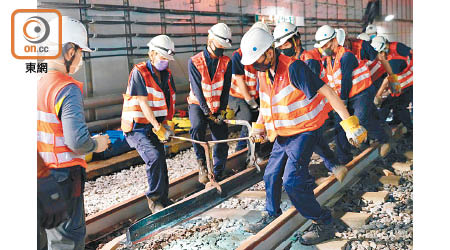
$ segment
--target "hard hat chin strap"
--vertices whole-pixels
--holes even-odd
[[[66,71],[66,73],[68,73],[70,72],[70,68],[76,55],[77,50],[80,48],[78,45],[70,43],[66,43],[63,48],[63,52],[64,64]],[[72,57],[68,60],[66,59],[65,55],[72,47],[75,51]]]

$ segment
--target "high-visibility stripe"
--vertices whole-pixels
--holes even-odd
[[[397,80],[400,81],[409,76],[412,74],[412,71],[408,70],[408,71],[401,75],[398,75]]]
[[[84,160],[86,156],[82,155],[77,155],[71,152],[65,152],[56,154],[56,158],[55,155],[55,153],[51,152],[39,152],[40,155],[43,159],[45,163],[56,163],[56,159],[59,163],[64,163],[72,161],[74,159],[80,159]]]
[[[364,74],[363,74],[359,76],[356,78],[352,79],[353,86],[354,85],[355,85],[359,83],[359,82],[363,80],[371,77],[370,73],[366,73]]]
[[[212,90],[214,91],[207,92],[203,92],[204,97],[207,98],[211,98],[213,96],[219,96],[220,98],[222,91],[220,90]]]
[[[260,108],[260,114],[264,116],[271,116],[271,112],[270,108]]]
[[[245,76],[255,79],[256,79],[256,75],[246,70],[244,70]]]
[[[122,119],[128,120],[132,122],[133,118],[145,118],[145,115],[142,113],[144,112],[136,111],[126,111],[122,112]],[[152,111],[156,118],[157,117],[162,117],[167,116],[167,110],[152,110]]]
[[[371,75],[374,75],[377,70],[381,68],[381,63],[379,62],[376,63],[374,67],[373,65],[372,69],[371,66],[373,62],[374,61],[368,61],[369,65],[368,64],[370,71]]]
[[[60,123],[60,122],[56,115],[52,113],[48,113],[41,111],[38,110],[37,113],[37,119],[44,122],[51,123]]]
[[[153,101],[155,100],[146,101],[150,107],[164,107],[166,105],[165,100]],[[132,99],[130,100],[124,101],[124,107],[139,106],[139,101],[136,99]]]
[[[306,98],[300,101],[297,101],[288,105],[289,106],[281,105],[276,105],[272,106],[272,112],[275,113],[289,113],[295,110],[306,107],[318,98],[318,97],[317,93],[316,96],[314,98],[310,99]]]
[[[201,83],[202,87],[203,90],[206,91],[216,90],[219,89],[223,87],[223,81],[219,81],[211,85],[203,83],[203,82]]]
[[[159,91],[154,88],[147,86],[146,88],[148,93],[153,95],[154,96],[158,98],[164,99],[165,98],[163,93]]]
[[[270,130],[275,130],[275,128],[273,124],[271,123],[264,123],[265,127],[265,129],[269,131]]]
[[[365,67],[360,67],[356,69],[353,71],[352,72],[352,76],[355,76],[367,70],[367,66],[363,66]],[[339,74],[341,73],[339,69]],[[336,74],[338,71],[335,73]]]
[[[291,85],[289,84],[280,91],[274,96],[273,95],[272,101],[272,105],[274,105],[278,103],[278,102],[282,100],[288,95],[294,91],[295,91],[295,88]]]
[[[275,126],[278,127],[285,127],[294,126],[299,124],[305,121],[313,119],[322,111],[324,106],[325,106],[325,102],[322,100],[314,109],[309,112],[290,120],[274,120]]]
[[[65,146],[64,139],[64,137],[54,136],[54,134],[48,133],[41,131],[37,131],[37,141],[48,144],[53,144],[58,147]]]

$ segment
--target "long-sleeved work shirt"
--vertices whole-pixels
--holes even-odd
[[[388,60],[394,74],[396,74],[400,73],[407,67],[407,63],[405,60],[397,59]],[[402,43],[398,43],[397,46],[397,51],[399,55],[407,57],[411,57],[411,48]]]
[[[353,85],[352,80],[352,73],[354,69],[358,67],[358,61],[354,54],[351,52],[345,52],[343,56],[341,57],[340,61],[342,78],[341,81],[341,91],[340,98],[345,101],[349,99],[349,94]],[[332,57],[332,64],[334,67],[334,60]]]
[[[190,60],[189,58],[188,67],[190,86],[195,96],[199,100],[199,105],[205,115],[209,115],[210,111],[208,106],[202,90],[201,81],[202,78],[200,73],[193,63],[191,58]],[[223,84],[223,87],[220,99],[220,104],[219,111],[225,110],[228,104],[229,93],[231,84],[232,70],[232,64],[230,60],[226,68]],[[213,59],[210,55],[206,48],[203,51],[209,75],[211,80],[213,79],[216,72],[218,62],[218,58]]]

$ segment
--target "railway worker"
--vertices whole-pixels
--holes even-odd
[[[189,104],[189,118],[191,122],[190,134],[192,139],[205,141],[206,130],[208,125],[211,131],[213,140],[220,140],[227,139],[228,135],[228,127],[223,121],[228,103],[232,74],[232,65],[230,57],[223,55],[225,48],[231,48],[231,40],[232,34],[230,29],[225,23],[219,23],[212,26],[208,31],[208,35],[207,44],[203,51],[191,57],[188,63],[188,67],[190,86],[190,92],[187,100]],[[226,143],[222,143],[214,145],[213,153],[214,161],[214,174],[217,180],[221,178],[224,171],[229,148]],[[199,166],[199,182],[205,184],[208,182],[205,151],[201,145],[193,144]]]
[[[389,114],[390,110],[393,109],[394,118],[393,123],[402,123],[408,130],[407,135],[412,135],[413,126],[409,110],[407,108],[410,102],[412,103],[413,99],[413,52],[411,48],[400,42],[389,42],[386,38],[379,36],[372,40],[371,44],[374,48],[374,49],[387,58],[391,67],[396,79],[388,82],[386,81],[380,88],[379,92],[377,93],[378,97],[390,84],[391,93],[381,105],[380,113],[381,119],[385,120]]]
[[[317,30],[315,37],[316,41],[315,48],[321,48],[328,56],[326,70],[329,83],[344,102],[351,114],[357,116],[362,126],[366,128],[370,137],[383,145],[382,150],[384,156],[389,152],[390,146],[388,143],[389,138],[382,126],[381,122],[376,115],[375,105],[373,105],[373,94],[374,92],[369,70],[364,61],[359,61],[351,51],[339,45],[336,35],[336,30],[328,25],[324,25]],[[340,126],[336,126],[335,131],[336,151],[338,160],[340,164],[346,164],[352,160],[351,146],[347,141],[345,132]],[[335,117],[337,122],[341,119],[339,117]]]
[[[47,240],[45,230],[45,228],[50,229],[55,227],[68,218],[67,209],[67,204],[60,185],[57,182],[55,178],[50,173],[50,169],[45,164],[41,156],[37,152],[37,197],[38,201],[37,214],[37,249],[47,249]]]
[[[344,29],[338,29],[337,36],[338,44],[352,51],[358,60],[366,61],[366,63],[370,71],[372,82],[375,88],[373,88],[375,92],[380,88],[381,84],[387,75],[391,76],[390,79],[394,79],[393,75],[392,70],[389,63],[383,55],[378,53],[370,44],[370,39],[368,35],[364,33],[358,35],[358,38],[347,38]],[[375,97],[376,93],[373,93]]]
[[[323,63],[324,59],[319,51],[315,48],[309,51],[304,50],[301,44],[300,33],[299,33],[296,25],[286,22],[278,23],[274,30],[275,47],[280,49],[281,53],[294,59],[301,59],[311,69],[313,73],[326,83],[328,81]],[[329,146],[325,139],[320,138],[314,151],[323,159],[325,165],[330,172],[334,173],[337,179],[342,182],[347,173],[347,169],[345,166],[339,165],[336,156]],[[326,110],[331,111],[332,109],[331,105],[327,102],[325,108]],[[320,93],[319,95],[324,98]]]
[[[85,223],[84,198],[83,194],[87,163],[84,158],[85,154],[92,152],[101,152],[106,150],[110,141],[108,135],[90,136],[85,120],[83,106],[83,83],[76,80],[70,76],[78,71],[82,64],[82,51],[91,52],[87,44],[87,31],[81,22],[67,16],[62,16],[62,44],[54,43],[62,47],[62,54],[58,59],[48,60],[48,73],[43,74],[38,82],[37,101],[38,116],[37,121],[37,149],[44,162],[46,167],[50,168],[50,173],[56,180],[60,186],[67,203],[67,209],[68,219],[58,225],[53,224],[54,228],[46,229],[46,236],[48,240],[48,249],[84,249],[86,232]],[[58,28],[58,20],[49,22],[51,28]],[[50,196],[51,200],[56,196]],[[45,202],[53,202],[49,200]]]
[[[258,27],[247,32],[243,37],[240,45],[243,55],[241,61],[243,65],[252,65],[258,71],[259,92],[261,100],[260,113],[257,122],[253,123],[251,135],[254,141],[260,141],[264,139],[267,130],[267,137],[274,145],[264,175],[264,180],[266,188],[266,209],[268,213],[262,221],[247,229],[251,231],[257,231],[275,219],[281,212],[280,206],[281,194],[283,185],[291,201],[302,216],[315,222],[308,232],[303,235],[301,240],[303,244],[316,244],[333,236],[332,216],[328,210],[321,208],[314,195],[314,179],[309,173],[308,167],[313,150],[320,136],[320,128],[328,117],[328,112],[324,109],[325,101],[316,94],[319,93],[326,97],[333,107],[343,119],[341,125],[345,128],[350,141],[356,145],[362,143],[366,138],[367,133],[363,127],[359,125],[357,116],[350,116],[343,103],[332,89],[317,77],[302,61],[290,58],[279,53],[273,46],[274,39],[270,34]]]
[[[148,44],[149,48],[148,56],[149,60],[136,64],[130,74],[124,100],[121,123],[121,127],[125,134],[126,140],[131,147],[135,148],[146,164],[146,172],[149,189],[146,193],[149,208],[154,214],[172,203],[168,197],[169,184],[165,154],[163,143],[170,140],[169,136],[174,134],[170,127],[168,126],[167,121],[172,119],[175,112],[175,84],[170,70],[168,67],[169,61],[174,59],[175,50],[173,41],[167,35],[158,35],[150,40]]]
[[[242,53],[240,48],[233,52],[231,60],[232,64],[232,78],[228,104],[230,109],[234,110],[235,115],[235,119],[248,121],[250,124],[256,120],[259,110],[259,97],[256,82],[256,70],[250,65],[243,66],[241,62]],[[264,22],[258,22],[252,25],[251,29],[256,27],[261,28],[271,33],[269,28]],[[247,147],[247,141],[238,141],[235,151],[239,151]],[[246,126],[242,126],[240,137],[247,137],[249,132]]]
[[[375,25],[371,24],[370,24],[366,27],[365,32],[369,37],[370,39],[371,40],[377,36],[377,27]]]

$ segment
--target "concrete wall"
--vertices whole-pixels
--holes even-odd
[[[349,37],[355,36],[361,32],[362,18],[368,0],[280,0],[276,1],[264,0],[128,0],[63,0],[56,6],[47,4],[43,1],[37,1],[40,8],[50,7],[59,9],[63,15],[67,15],[80,19],[85,23],[90,35],[89,42],[90,47],[99,49],[87,57],[84,67],[74,76],[85,83],[85,94],[86,98],[124,93],[126,87],[129,73],[133,64],[145,60],[148,49],[146,45],[151,38],[164,32],[173,38],[176,45],[176,60],[170,63],[179,94],[177,105],[185,105],[185,97],[189,88],[187,69],[188,58],[204,48],[207,31],[212,24],[222,22],[229,24],[233,33],[233,49],[225,52],[229,57],[233,50],[238,48],[242,35],[254,23],[254,14],[300,16],[305,17],[305,26],[300,27],[303,43],[310,50],[314,41],[314,35],[318,27],[324,24],[345,28]],[[412,0],[382,0],[382,15],[395,14],[395,20],[391,22],[376,22],[380,34],[385,35],[389,40],[402,42],[412,47]],[[86,113],[89,121],[120,117],[121,105],[115,105],[110,107],[102,108]],[[139,7],[172,10],[170,13],[160,13]],[[94,8],[83,8],[81,4],[94,4]],[[116,8],[118,6],[127,6],[136,7],[135,9]],[[161,24],[164,20],[167,24]]]

